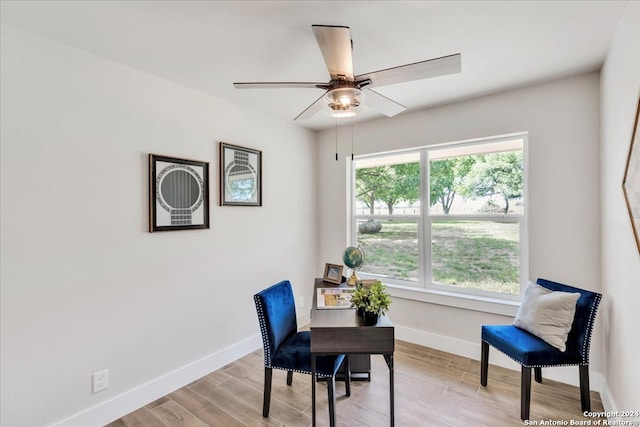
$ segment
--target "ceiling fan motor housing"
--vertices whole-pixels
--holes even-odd
[[[352,81],[348,81],[346,78],[332,79],[330,83],[330,88],[326,94],[326,97],[329,102],[329,107],[335,111],[345,111],[360,106],[360,99],[363,94],[358,84]]]

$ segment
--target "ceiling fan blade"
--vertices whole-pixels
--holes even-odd
[[[301,120],[309,118],[317,113],[320,109],[326,105],[324,101],[325,94],[322,95],[308,107],[292,120]]]
[[[355,81],[359,83],[371,80],[371,86],[380,86],[424,79],[448,74],[459,73],[461,70],[461,56],[459,53],[451,55],[419,62],[368,73],[356,77]]]
[[[257,88],[261,89],[282,88],[315,88],[326,89],[330,86],[326,83],[314,82],[234,82],[233,84],[236,89],[253,89]]]
[[[367,106],[371,108],[384,114],[389,117],[392,117],[406,109],[406,107],[402,105],[367,87],[362,89],[365,94],[365,102]]]
[[[311,25],[320,49],[322,53],[330,75],[332,79],[338,79],[339,76],[349,81],[354,81],[352,57],[352,45],[349,27],[339,26]]]

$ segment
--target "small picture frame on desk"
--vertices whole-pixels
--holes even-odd
[[[343,265],[341,265],[326,263],[324,268],[323,281],[335,284],[340,284],[342,281],[342,277]]]

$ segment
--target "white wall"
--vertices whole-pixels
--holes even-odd
[[[601,179],[602,255],[602,284],[604,296],[601,317],[604,333],[604,373],[607,380],[604,399],[611,410],[640,410],[640,377],[638,328],[640,324],[640,260],[622,190],[622,185],[640,89],[640,3],[635,2],[629,6],[619,27],[603,68],[601,81],[602,107]]]
[[[316,272],[316,249],[312,225],[315,220],[315,143],[315,134],[287,122],[279,121],[3,24],[2,28],[1,109],[1,357],[2,426],[83,425],[102,425],[257,348],[261,344],[252,294],[284,277],[292,280],[296,293],[307,294]],[[147,233],[148,152],[211,162],[211,230]],[[263,150],[263,207],[217,207],[218,140]],[[95,395],[91,391],[91,373],[109,368],[110,388]]]
[[[422,111],[355,125],[354,132],[355,154],[362,154],[527,131],[529,135],[528,203],[529,207],[529,274],[531,279],[542,277],[600,292],[600,266],[599,127],[599,73],[582,75]],[[389,312],[400,336],[427,345],[479,359],[480,351],[480,329],[482,324],[510,323],[514,318],[403,299],[395,298]],[[318,160],[319,182],[320,235],[318,264],[338,259],[346,243],[346,169],[344,157],[350,153],[351,133],[349,129],[339,129],[340,161],[335,162],[335,129],[321,132]],[[597,321],[591,354],[592,388],[599,389],[599,374],[602,370],[599,325]],[[577,368],[548,369],[548,376],[577,384],[578,379]],[[492,360],[501,360],[495,351],[491,353]]]

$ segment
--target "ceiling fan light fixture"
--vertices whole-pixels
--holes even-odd
[[[332,109],[331,112],[331,117],[338,118],[347,118],[356,116],[356,110],[352,107],[347,109],[341,110],[336,110]]]
[[[347,117],[353,117],[356,113],[356,109],[360,104],[363,93],[358,87],[340,87],[329,90],[326,95],[332,116],[340,118]]]

